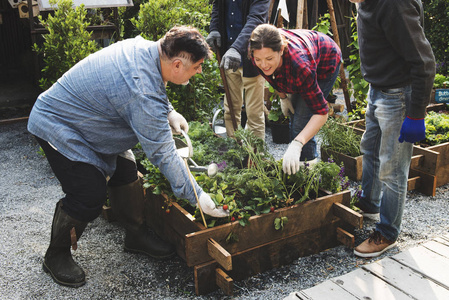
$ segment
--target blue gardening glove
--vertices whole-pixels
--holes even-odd
[[[235,49],[234,48],[230,48],[224,55],[221,62],[220,67],[226,69],[230,69],[232,68],[234,72],[240,67],[241,61],[241,56],[239,52]]]
[[[303,146],[303,144],[297,140],[293,140],[288,147],[288,148],[283,157],[283,171],[289,175],[294,174],[298,172],[300,168],[300,158]]]
[[[208,36],[207,35],[206,41],[211,48],[214,52],[216,51],[215,46],[215,42],[218,47],[221,47],[221,36],[219,32],[217,31],[211,31]]]
[[[399,140],[401,143],[404,141],[411,143],[414,143],[422,140],[425,139],[425,123],[424,119],[414,119],[407,116],[404,121],[401,128]]]

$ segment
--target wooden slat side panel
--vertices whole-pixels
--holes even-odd
[[[323,148],[321,148],[321,160],[326,161],[332,156],[338,165],[339,165],[342,161],[345,167],[345,175],[350,179],[356,181],[360,181],[362,178],[362,163],[363,157],[362,155],[355,157],[348,156],[331,150],[326,150]]]
[[[290,207],[277,210],[273,213],[250,217],[250,225],[243,227],[237,222],[230,223],[185,235],[186,237],[186,253],[188,266],[193,266],[212,259],[207,252],[207,239],[212,238],[216,241],[231,254],[251,248],[264,243],[294,235],[321,227],[332,222],[337,218],[333,215],[332,208],[333,203],[342,203],[349,206],[350,196],[350,191],[346,191],[323,197]],[[274,220],[279,217],[288,217],[288,222],[283,230],[275,230]],[[239,242],[230,244],[226,242],[226,238],[232,232],[239,238]]]
[[[226,273],[234,280],[241,280],[262,272],[284,265],[289,264],[297,258],[317,253],[336,246],[339,244],[336,238],[335,232],[338,227],[342,225],[342,220],[337,220],[328,225],[318,229],[261,245],[232,255],[233,265],[233,270]],[[217,261],[210,261],[194,266],[195,276],[195,284],[197,295],[202,295],[218,289],[214,272],[218,265]]]
[[[204,295],[213,292],[219,288],[216,283],[216,269],[218,265],[215,261],[211,261],[206,263],[195,266],[194,270],[195,292],[197,296]]]
[[[439,164],[440,157],[439,153],[430,149],[430,147],[426,148],[425,148],[418,146],[413,146],[413,156],[416,156],[421,155],[425,158],[421,161],[420,159],[420,165],[416,166],[413,167],[417,169],[430,174],[436,174],[437,169]]]
[[[415,186],[415,188],[414,189],[426,195],[431,196],[435,196],[436,192],[437,182],[436,176],[427,173],[414,169],[410,169],[409,173],[409,177],[419,177],[419,185]]]
[[[363,216],[359,213],[356,212],[350,208],[340,203],[334,203],[333,208],[334,215],[340,218],[354,227],[357,228],[361,229],[363,226]]]
[[[226,295],[231,296],[233,295],[233,279],[228,276],[222,269],[218,268],[216,270],[216,283],[217,285]]]

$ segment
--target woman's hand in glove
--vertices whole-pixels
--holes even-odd
[[[289,175],[294,174],[298,172],[300,167],[300,158],[303,145],[302,143],[296,140],[293,140],[290,144],[283,157],[283,172]]]

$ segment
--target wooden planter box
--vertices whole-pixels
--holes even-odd
[[[345,175],[350,179],[354,181],[361,181],[362,177],[362,163],[363,155],[358,156],[356,157],[350,156],[340,153],[321,147],[320,152],[321,150],[321,161],[328,161],[328,159],[332,157],[337,164],[339,165],[343,162],[345,169]]]
[[[362,216],[349,208],[350,202],[350,190],[325,196],[286,208],[279,209],[271,213],[251,217],[249,225],[242,227],[237,221],[206,229],[201,222],[196,222],[191,214],[174,202],[168,215],[165,211],[166,204],[163,197],[147,192],[145,214],[148,225],[160,235],[176,246],[177,253],[189,266],[194,268],[195,288],[197,295],[205,294],[220,288],[228,295],[232,294],[233,280],[240,280],[276,267],[290,263],[299,257],[317,253],[342,243],[350,247],[354,247],[354,236],[347,231],[362,227]],[[275,230],[274,220],[279,217],[287,217],[288,221],[282,230]],[[234,243],[227,243],[226,239],[231,232],[238,237],[238,241]]]
[[[440,145],[424,148],[414,145],[409,174],[408,186],[408,190],[416,190],[426,195],[435,196],[436,191],[436,187],[443,185],[449,182],[449,143],[445,143]],[[355,158],[346,156],[338,153],[333,153],[334,158],[338,163],[343,160],[348,178],[358,181],[361,180],[362,170],[362,161],[363,155]],[[353,128],[356,133],[363,134],[365,127],[365,120],[355,120],[357,121],[347,122],[345,125]],[[426,111],[434,110],[436,111],[444,109],[443,105],[439,104],[437,105],[429,105]],[[347,163],[350,168],[346,168]],[[323,150],[322,155],[323,158]]]

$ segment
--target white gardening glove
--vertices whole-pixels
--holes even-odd
[[[228,49],[222,58],[222,60],[220,66],[220,68],[228,69],[232,69],[235,73],[240,66],[241,62],[241,56],[239,52],[235,49],[233,48]]]
[[[293,140],[290,144],[283,157],[283,171],[289,175],[294,174],[298,172],[300,167],[300,157],[303,145],[302,143],[296,140]]]
[[[168,120],[170,125],[172,129],[173,134],[181,134],[181,130],[184,130],[185,133],[187,133],[189,129],[189,126],[185,118],[174,110],[172,110],[168,115]]]
[[[291,96],[286,96],[285,98],[281,98],[280,100],[281,105],[281,109],[284,115],[284,116],[288,117],[289,116],[289,112],[292,114],[294,114],[294,109],[292,105],[291,98]]]
[[[199,200],[199,204],[203,212],[204,213],[209,215],[213,217],[225,217],[229,216],[229,212],[225,211],[221,208],[216,208],[215,204],[212,200],[210,196],[205,192],[204,192],[200,195]]]
[[[218,49],[215,49],[215,44],[219,47],[221,47],[221,36],[219,32],[217,31],[211,31],[208,36],[207,35],[206,41],[213,51],[215,52]]]

